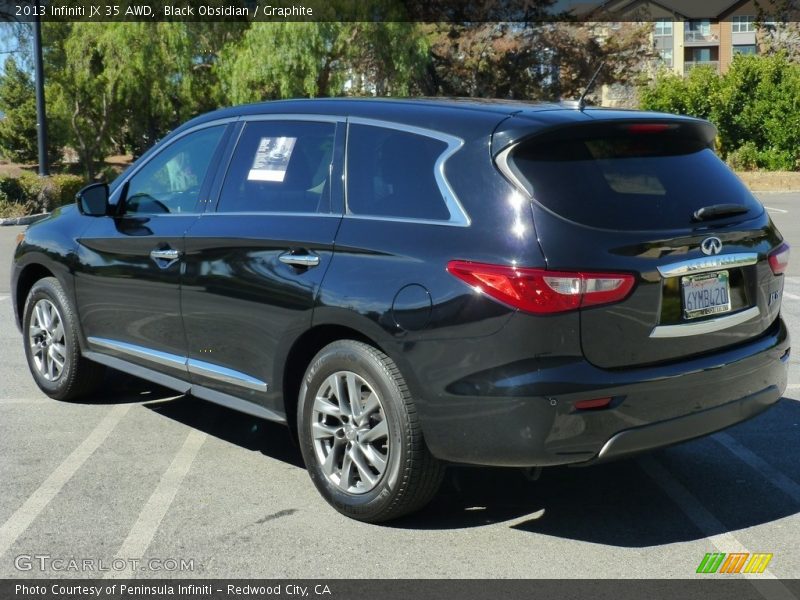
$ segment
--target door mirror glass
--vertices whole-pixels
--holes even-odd
[[[87,186],[80,190],[76,196],[76,202],[81,213],[90,216],[106,216],[109,211],[109,191],[107,183],[95,183]]]

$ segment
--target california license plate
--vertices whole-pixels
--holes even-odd
[[[692,319],[731,311],[729,275],[728,271],[720,271],[718,272],[686,276],[682,277],[681,284],[683,296],[684,319]]]

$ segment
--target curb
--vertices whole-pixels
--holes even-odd
[[[51,213],[39,213],[41,214],[22,216],[23,217],[0,218],[0,226],[15,226],[28,225],[34,223],[47,217]]]

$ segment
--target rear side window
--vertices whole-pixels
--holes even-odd
[[[355,215],[432,220],[449,220],[450,213],[436,180],[435,169],[436,161],[448,149],[448,144],[438,139],[413,133],[371,125],[350,124],[347,145],[347,191],[348,211]]]
[[[760,214],[762,208],[749,191],[714,153],[705,141],[668,132],[633,133],[563,139],[552,138],[525,143],[510,155],[509,165],[525,183],[537,202],[564,218],[589,226],[621,230],[687,228],[693,225],[692,216],[697,209],[716,204],[738,204],[748,208],[748,214],[738,215],[736,219],[741,220]]]
[[[254,121],[246,125],[235,150],[222,189],[217,211],[224,212],[330,213],[330,174],[334,147],[335,127],[334,123],[287,121]]]

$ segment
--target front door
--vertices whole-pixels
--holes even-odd
[[[186,379],[186,343],[180,312],[180,281],[183,262],[185,233],[199,217],[198,208],[208,188],[209,171],[225,130],[224,124],[205,128],[181,136],[161,150],[135,171],[113,196],[119,196],[116,216],[96,218],[78,240],[78,265],[75,275],[76,292],[81,322],[91,349]]]

